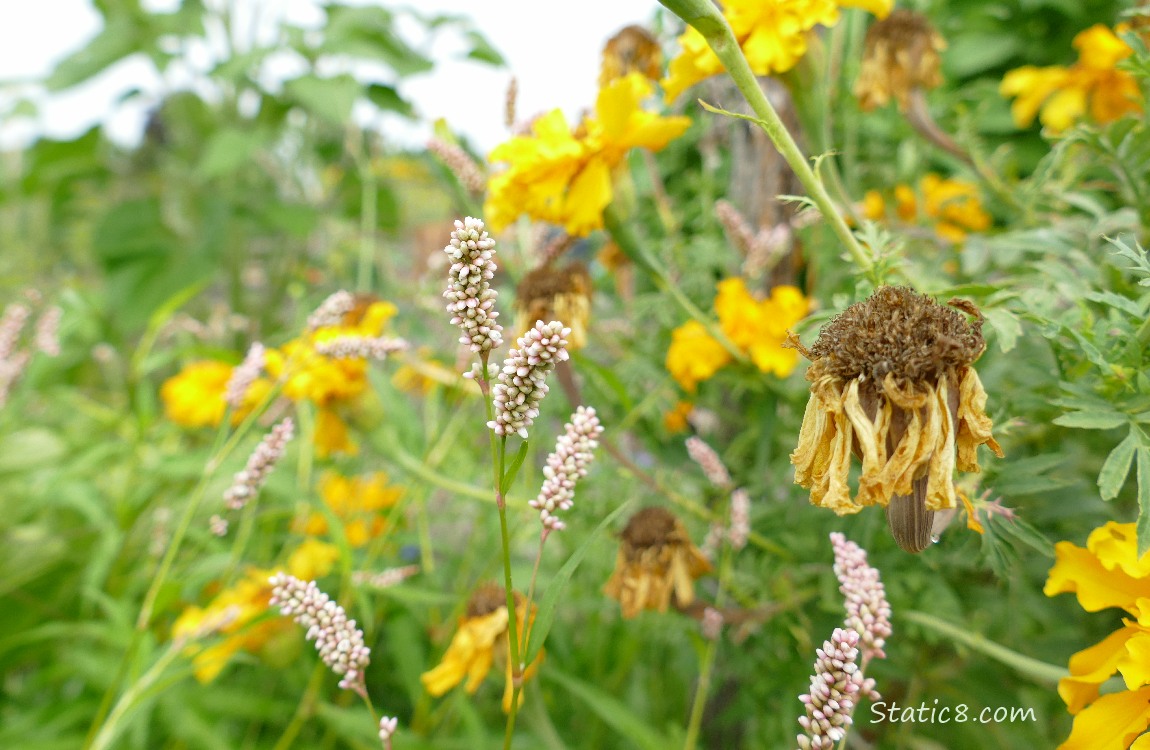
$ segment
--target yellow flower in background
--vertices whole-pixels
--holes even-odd
[[[193,672],[200,683],[210,682],[218,676],[236,652],[242,650],[256,654],[279,633],[293,626],[285,618],[273,618],[255,623],[267,610],[272,588],[268,580],[276,571],[267,569],[249,568],[242,579],[233,586],[220,592],[206,607],[192,606],[184,610],[172,626],[172,638],[196,640],[207,624],[221,623],[210,628],[224,637],[219,642],[205,648],[194,643],[187,647],[187,653],[192,656]],[[329,574],[339,556],[335,546],[308,539],[289,555],[286,571],[300,579],[313,580]]]
[[[667,370],[683,389],[691,393],[695,392],[698,383],[707,380],[731,360],[731,355],[723,345],[709,334],[706,329],[699,321],[691,320],[676,328],[672,333],[672,341],[667,353],[665,364]]]
[[[1070,592],[1075,593],[1081,606],[1090,613],[1109,608],[1121,608],[1131,617],[1122,619],[1123,626],[1099,643],[1072,656],[1069,663],[1070,676],[1059,681],[1059,692],[1074,720],[1070,736],[1058,750],[1126,750],[1136,738],[1150,727],[1150,554],[1137,556],[1136,525],[1111,522],[1091,532],[1085,549],[1066,541],[1056,544],[1056,560],[1043,591],[1048,596]],[[1117,673],[1122,676],[1126,690],[1099,696],[1100,686]]]
[[[235,368],[226,362],[206,360],[190,363],[174,376],[166,380],[161,387],[160,394],[167,418],[184,427],[218,426],[223,419],[227,406],[224,399],[228,383]],[[243,406],[232,414],[231,423],[238,424],[265,397],[272,385],[265,378],[257,378],[244,394]]]
[[[388,474],[379,472],[359,477],[347,477],[328,471],[321,477],[319,490],[322,501],[343,523],[349,545],[358,549],[383,532],[386,526],[382,511],[393,506],[403,493],[403,489],[388,485]],[[318,512],[313,514],[303,523],[302,533],[314,536],[323,536],[329,533],[329,525],[324,515]]]
[[[962,179],[944,178],[934,173],[929,173],[920,179],[917,191],[909,185],[899,184],[894,188],[895,214],[903,222],[931,225],[938,236],[952,243],[959,244],[965,240],[969,233],[986,231],[992,224],[991,216],[984,210],[977,186],[973,183]],[[865,218],[877,221],[886,217],[888,208],[880,192],[871,190],[865,195],[861,210]]]
[[[1079,33],[1072,43],[1079,53],[1078,61],[1073,66],[1025,66],[1008,72],[1000,85],[1000,94],[1016,99],[1012,105],[1012,115],[1017,127],[1028,127],[1037,115],[1045,127],[1056,133],[1065,129],[1087,116],[1099,123],[1112,122],[1126,114],[1140,112],[1142,108],[1141,94],[1137,83],[1131,74],[1116,68],[1117,63],[1133,54],[1133,50],[1107,26],[1098,24]],[[1117,31],[1123,31],[1128,27],[1119,24]]]
[[[354,455],[358,454],[358,445],[351,437],[349,426],[337,412],[328,408],[319,408],[316,413],[315,429],[313,439],[317,457],[326,458],[337,454]]]
[[[731,0],[723,3],[723,11],[754,73],[762,76],[785,72],[793,68],[807,51],[809,32],[817,25],[832,26],[839,20],[839,7],[856,7],[865,9],[882,18],[889,14],[894,0],[754,0]],[[679,39],[680,52],[671,62],[663,85],[668,101],[674,101],[686,88],[723,71],[723,66],[700,33],[693,28],[689,28]]]
[[[674,434],[686,432],[689,426],[689,417],[694,408],[694,404],[689,401],[678,401],[673,408],[664,414],[663,419],[663,426],[670,433]]]
[[[691,121],[685,117],[666,117],[642,109],[641,103],[652,94],[651,84],[640,73],[632,73],[610,82],[600,90],[594,115],[584,120],[576,131],[572,131],[560,109],[537,118],[529,135],[517,136],[495,148],[489,156],[491,162],[507,162],[508,168],[490,178],[484,212],[491,231],[499,232],[521,215],[563,226],[571,236],[582,236],[602,226],[602,212],[613,200],[612,172],[623,160],[629,150],[638,147],[659,150],[689,127]]]
[[[795,350],[783,348],[788,329],[809,313],[809,302],[796,287],[779,286],[772,289],[770,297],[761,301],[754,298],[747,289],[744,278],[736,277],[719,282],[715,306],[722,330],[731,342],[747,353],[760,371],[782,377],[789,375],[797,365],[799,356]]]
[[[494,584],[479,587],[470,599],[464,616],[439,664],[421,675],[421,681],[430,696],[440,697],[467,678],[465,690],[473,695],[486,677],[497,658],[505,667],[506,677],[503,705],[504,712],[510,711],[513,689],[508,631],[509,621],[505,589]],[[527,621],[525,597],[515,591],[517,626],[517,634],[521,637],[530,625]],[[524,681],[534,675],[544,655],[541,650],[536,658],[524,671]],[[534,621],[536,608],[533,604],[530,621]]]

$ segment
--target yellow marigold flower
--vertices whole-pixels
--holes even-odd
[[[478,588],[470,599],[464,616],[441,661],[437,666],[421,675],[421,681],[428,693],[436,697],[443,695],[467,678],[465,690],[474,695],[489,672],[497,657],[504,666],[506,674],[503,708],[505,712],[510,711],[513,689],[508,631],[509,619],[505,589],[501,586],[490,584]],[[526,598],[514,591],[516,604],[517,634],[521,637],[534,620],[536,608],[533,604],[530,618],[526,617]],[[533,676],[543,658],[541,650],[536,658],[524,671],[523,680]]]
[[[1090,118],[1099,123],[1111,122],[1129,113],[1136,113],[1142,110],[1141,94],[1136,81],[1130,74],[1115,67],[1118,62],[1133,54],[1133,50],[1108,27],[1098,24],[1079,33],[1072,43],[1079,52],[1079,60],[1071,67],[1053,66],[1044,67],[1026,66],[1007,72],[1000,86],[1000,94],[1016,99],[1012,105],[1012,115],[1017,127],[1028,127],[1037,115],[1044,126],[1054,133],[1062,131],[1089,114]]]
[[[385,528],[385,520],[381,511],[394,505],[403,493],[402,489],[388,485],[388,474],[381,472],[359,477],[347,477],[331,472],[326,472],[321,479],[319,489],[322,501],[343,523],[349,545],[358,549],[383,532]],[[301,532],[313,536],[324,536],[330,531],[327,520],[322,513],[313,513],[303,524]]]
[[[907,222],[911,222],[916,219],[918,212],[918,199],[913,189],[909,185],[900,184],[895,187],[896,214],[900,220]]]
[[[604,589],[606,595],[619,601],[623,618],[631,619],[647,608],[665,613],[673,601],[676,607],[687,607],[694,601],[694,581],[711,570],[710,562],[692,542],[682,522],[670,512],[660,507],[646,507],[632,516],[622,533],[615,569]]]
[[[206,607],[192,606],[184,610],[172,626],[172,638],[194,638],[206,623],[225,622],[216,631],[225,637],[217,643],[206,648],[194,643],[188,646],[187,652],[192,658],[193,672],[199,682],[206,683],[215,679],[238,650],[257,653],[278,634],[291,627],[290,621],[277,618],[256,622],[267,610],[272,588],[268,580],[277,571],[249,567],[244,577],[233,586],[220,592]],[[313,580],[330,573],[339,552],[334,546],[309,539],[291,553],[286,567],[288,572],[300,579]]]
[[[586,345],[591,309],[591,279],[585,264],[575,263],[562,268],[544,266],[534,269],[526,274],[517,286],[515,295],[516,329],[522,335],[539,320],[547,321],[558,320],[571,329],[568,339],[568,352],[580,349]]]
[[[582,122],[576,133],[571,130],[559,109],[537,118],[529,135],[517,136],[495,148],[489,157],[492,162],[508,162],[508,168],[490,178],[484,212],[492,232],[499,232],[523,213],[535,219],[561,225],[573,236],[582,236],[602,226],[602,212],[613,200],[612,171],[631,148],[641,147],[657,151],[684,132],[691,123],[687,117],[665,117],[643,110],[640,105],[652,92],[651,84],[639,73],[631,73],[610,83],[599,91],[595,115]]]
[[[358,445],[351,437],[348,425],[338,413],[329,408],[320,408],[316,414],[316,422],[313,440],[318,458],[325,458],[338,454],[354,455],[358,454]]]
[[[731,360],[731,355],[723,345],[709,334],[704,326],[696,320],[690,320],[672,331],[672,341],[667,353],[665,364],[667,370],[683,389],[691,393],[695,392],[698,383],[708,379]]]
[[[839,7],[861,7],[883,18],[891,10],[893,0],[752,0],[730,0],[723,3],[723,11],[754,73],[761,76],[789,71],[802,57],[808,48],[808,33],[817,25],[832,26],[839,20]],[[678,40],[680,52],[670,63],[668,75],[662,82],[667,100],[673,102],[686,88],[723,71],[723,66],[700,33],[691,26]]]
[[[798,352],[782,347],[787,338],[787,330],[809,312],[809,302],[796,287],[782,286],[773,288],[769,299],[758,301],[748,291],[744,279],[736,277],[719,282],[715,306],[722,330],[730,341],[748,354],[756,366],[762,371],[786,378],[798,364]]]
[[[678,401],[672,409],[664,414],[663,419],[663,426],[670,433],[675,434],[687,431],[689,425],[688,418],[694,407],[693,403],[688,401]]]
[[[1073,591],[1084,609],[1091,612],[1113,607],[1122,609],[1133,619],[1123,619],[1123,626],[1099,643],[1072,656],[1069,663],[1070,676],[1059,681],[1059,693],[1075,718],[1070,736],[1058,750],[1126,750],[1138,735],[1150,728],[1150,554],[1137,556],[1136,525],[1110,522],[1090,533],[1085,549],[1066,541],[1056,544],[1056,560],[1044,589],[1047,597]],[[1116,673],[1123,675],[1126,691],[1099,696],[1099,687]]]
[[[868,300],[852,305],[823,328],[814,346],[808,351],[795,337],[791,343],[813,362],[807,372],[811,393],[791,462],[796,466],[795,482],[811,490],[811,503],[845,516],[875,503],[887,508],[887,518],[896,541],[909,552],[919,552],[929,546],[934,511],[956,507],[953,474],[955,470],[978,472],[977,447],[986,443],[1000,458],[1003,454],[991,434],[992,424],[985,412],[986,394],[972,365],[985,349],[979,312],[970,303],[952,299],[951,305],[977,317],[969,323],[963,315],[905,287],[881,287]],[[848,483],[852,452],[863,461],[858,492],[852,500]]]
[[[939,175],[931,173],[923,177],[920,183],[924,197],[924,215],[936,221],[935,230],[942,238],[958,243],[964,241],[968,232],[977,232],[986,230],[991,225],[991,218],[983,209],[976,186],[968,182],[952,179],[943,179]]]
[[[657,80],[661,73],[662,53],[658,40],[640,26],[630,24],[608,40],[603,50],[599,86],[604,87],[613,81],[634,72],[638,73],[651,80]]]
[[[177,424],[187,427],[218,426],[223,419],[226,409],[225,395],[227,385],[235,368],[225,362],[205,360],[189,363],[176,375],[166,380],[161,387],[160,394],[165,410],[166,417]],[[265,378],[257,378],[245,392],[242,407],[231,414],[231,423],[238,424],[265,397],[272,385]]]
[[[907,112],[911,91],[933,89],[942,83],[940,53],[947,45],[923,14],[901,9],[869,27],[865,41],[862,67],[853,92],[865,112],[885,105],[893,98],[898,104],[900,111]]]
[[[873,221],[880,221],[885,217],[886,211],[885,201],[880,192],[872,189],[867,191],[864,196],[862,207],[860,212],[864,218]]]

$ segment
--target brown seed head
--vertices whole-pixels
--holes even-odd
[[[626,547],[637,550],[659,547],[678,542],[677,535],[678,520],[672,513],[660,507],[647,507],[633,515],[621,535]]]
[[[607,42],[603,50],[601,71],[599,83],[601,87],[632,72],[638,72],[652,80],[657,80],[661,77],[662,54],[659,42],[647,31],[638,25],[630,25],[621,30]]]
[[[467,619],[482,617],[506,606],[506,589],[502,586],[491,582],[480,586],[472,595],[468,602],[466,609],[466,615]]]
[[[516,290],[517,329],[524,330],[529,327],[537,320],[558,320],[573,330],[568,337],[570,349],[582,348],[586,343],[586,335],[590,314],[591,280],[586,266],[580,262],[558,269],[547,266],[536,268],[524,276]]]
[[[819,360],[824,373],[845,382],[863,376],[877,385],[890,373],[900,387],[905,388],[924,383],[934,384],[942,374],[972,364],[985,348],[981,317],[970,322],[960,313],[906,287],[882,287],[866,300],[852,305],[823,327],[810,353],[812,359]],[[978,313],[973,306],[963,300],[960,304],[965,311]]]

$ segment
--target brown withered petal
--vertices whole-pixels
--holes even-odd
[[[658,40],[642,27],[635,25],[629,25],[610,38],[603,49],[599,84],[601,88],[607,86],[610,82],[623,77],[632,72],[637,72],[651,80],[658,80],[662,74],[662,53]]]
[[[865,38],[862,68],[853,90],[863,110],[869,111],[887,104],[893,96],[902,112],[907,112],[909,96],[914,89],[927,90],[937,87],[942,81],[940,70],[940,53],[947,45],[925,16],[913,11],[901,9],[893,11],[886,19],[872,24]]]
[[[712,570],[709,561],[692,542],[682,522],[666,509],[650,506],[637,512],[629,521],[622,534],[614,572],[604,588],[604,593],[620,602],[623,618],[635,618],[644,608],[665,612],[672,603],[677,607],[686,607],[694,601],[694,580]]]
[[[813,362],[807,373],[811,391],[796,449],[791,455],[796,483],[811,489],[811,502],[844,516],[870,505],[884,505],[895,538],[903,548],[916,553],[929,545],[934,512],[955,507],[954,470],[978,472],[977,446],[985,444],[1001,458],[1003,453],[991,434],[992,424],[985,412],[987,396],[972,365],[985,348],[981,316],[971,303],[955,299],[950,305],[976,317],[972,320],[906,287],[882,287],[865,301],[852,305],[826,325],[810,350],[793,338],[791,343]],[[848,481],[852,453],[862,462],[857,493],[852,497]]]
[[[571,329],[567,339],[569,352],[586,346],[588,325],[590,318],[592,289],[590,276],[586,266],[581,263],[575,263],[561,268],[542,266],[527,273],[517,286],[515,299],[516,329],[522,331],[528,329],[537,320],[558,320]]]

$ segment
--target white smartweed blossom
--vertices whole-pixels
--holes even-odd
[[[408,565],[400,567],[389,568],[379,572],[361,571],[353,571],[352,580],[356,585],[365,585],[378,589],[382,589],[394,586],[420,572],[420,565]]]
[[[35,325],[34,344],[36,350],[50,357],[55,357],[60,354],[59,339],[59,327],[62,316],[62,309],[57,306],[53,306],[41,314]]]
[[[750,532],[750,498],[745,488],[737,488],[732,493],[730,499],[730,524],[728,532],[728,540],[735,551],[745,548]]]
[[[578,480],[587,474],[587,468],[594,457],[594,450],[598,445],[598,439],[604,431],[593,407],[579,406],[565,427],[564,433],[557,439],[555,450],[549,455],[543,469],[544,481],[537,497],[530,502],[530,506],[540,511],[540,519],[546,530],[563,530],[565,524],[555,514],[561,510],[566,511],[572,507],[575,486]]]
[[[223,497],[228,510],[240,510],[255,496],[266,481],[268,475],[283,455],[287,444],[294,435],[294,423],[289,417],[276,424],[257,446],[250,456],[244,470],[236,473],[231,486],[225,491]]]
[[[864,663],[874,657],[885,658],[884,646],[886,639],[892,632],[890,619],[891,607],[885,595],[885,588],[880,579],[879,571],[868,564],[866,551],[840,533],[835,532],[830,535],[835,555],[834,571],[840,582],[840,591],[844,596],[847,615],[844,625],[859,633]]]
[[[340,677],[339,687],[365,694],[364,671],[370,662],[370,649],[366,647],[362,630],[357,628],[355,620],[348,619],[346,611],[319,589],[314,581],[304,581],[281,572],[268,579],[273,588],[269,606],[278,606],[282,615],[292,617],[295,622],[307,629],[306,640],[315,640],[315,646],[322,660]]]
[[[315,349],[319,354],[337,359],[364,359],[385,360],[391,354],[409,349],[409,343],[401,338],[385,337],[371,337],[347,335],[316,343]]]
[[[732,481],[729,473],[721,459],[713,448],[703,440],[695,435],[686,440],[686,448],[691,459],[701,467],[707,479],[718,488],[725,489],[731,487]]]
[[[844,738],[853,721],[851,714],[862,696],[878,700],[872,681],[864,678],[857,662],[859,634],[854,630],[836,628],[831,638],[818,650],[809,692],[798,699],[805,705],[806,715],[797,719],[805,733],[796,737],[799,750],[831,750]]]
[[[487,425],[501,436],[518,434],[525,440],[528,436],[527,429],[539,413],[539,404],[549,389],[544,377],[560,363],[568,359],[566,335],[571,331],[556,320],[546,324],[539,320],[517,342],[517,348],[511,349],[492,391],[496,418]]]
[[[398,727],[398,719],[395,717],[382,716],[380,720],[379,725],[379,737],[385,750],[391,750],[392,745],[391,739]]]
[[[324,327],[340,325],[345,315],[355,308],[355,296],[346,290],[340,290],[328,296],[307,319],[307,327],[310,332]]]
[[[482,194],[486,187],[486,177],[481,166],[458,144],[450,143],[438,137],[432,137],[427,144],[428,151],[435,155],[452,173],[463,187],[472,194]]]
[[[704,637],[712,641],[716,640],[720,637],[724,618],[720,611],[711,607],[705,607],[700,624],[701,631]]]
[[[236,410],[241,408],[246,393],[252,384],[259,376],[265,364],[265,348],[260,342],[254,342],[250,347],[241,364],[235,367],[227,384],[224,397],[226,402],[231,409]]]
[[[498,315],[494,308],[498,293],[489,285],[497,267],[494,258],[495,241],[486,233],[482,220],[468,217],[463,221],[456,220],[450,242],[444,249],[452,263],[449,273],[449,283],[442,296],[449,301],[446,308],[453,316],[450,322],[461,329],[460,343],[468,345],[472,352],[485,353],[502,344],[502,326],[496,322]]]

